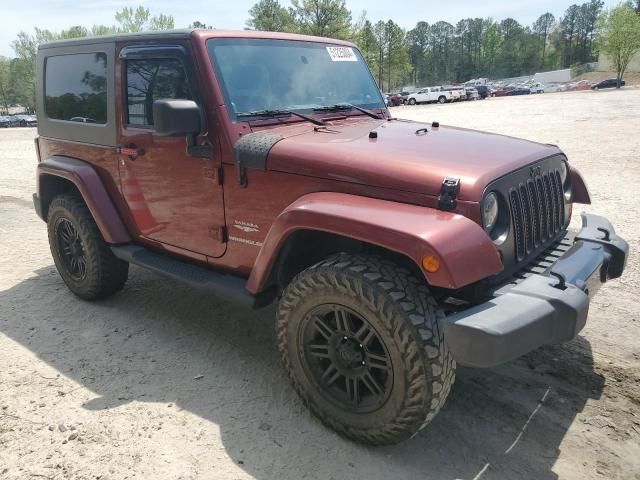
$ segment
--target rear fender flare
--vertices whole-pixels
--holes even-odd
[[[492,241],[480,226],[464,216],[431,208],[345,194],[324,192],[308,194],[295,201],[278,216],[271,227],[257,258],[247,283],[247,289],[256,295],[265,287],[280,250],[291,233],[300,230],[318,230],[373,244],[404,255],[413,260],[420,269],[430,285],[452,289],[457,289],[501,271],[503,267],[499,254]],[[422,266],[422,259],[427,255],[437,255],[440,260],[440,269],[434,273],[427,272]]]
[[[105,187],[96,170],[88,163],[80,160],[63,156],[53,156],[37,164],[37,194],[43,204],[42,212],[45,220],[48,207],[48,203],[53,195],[48,189],[47,177],[59,177],[67,180],[75,186],[82,196],[106,242],[113,244],[128,243],[131,239]]]

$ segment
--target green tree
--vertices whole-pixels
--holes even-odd
[[[387,89],[390,91],[399,87],[403,81],[407,79],[411,69],[409,59],[405,32],[401,27],[391,20],[388,20],[385,25],[386,57],[386,67]]]
[[[129,7],[124,7],[115,13],[115,19],[118,24],[117,30],[124,33],[131,32],[138,32],[146,30],[169,30],[175,27],[175,22],[173,16],[161,14],[152,17],[150,10],[139,5],[136,9]]]
[[[139,5],[135,10],[131,7],[123,7],[120,11],[116,12],[115,17],[116,22],[120,25],[119,29],[123,32],[135,32],[142,31],[144,27],[150,19],[150,10]]]
[[[523,72],[522,39],[524,31],[522,25],[513,18],[508,18],[501,21],[499,26],[502,37],[502,42],[497,66],[497,73],[499,76],[510,77],[521,75]]]
[[[550,12],[546,12],[539,17],[534,23],[533,30],[537,36],[540,43],[541,51],[540,68],[544,68],[546,56],[547,44],[550,33],[556,23],[554,15]]]
[[[386,25],[384,21],[380,20],[373,27],[373,33],[375,40],[375,44],[377,51],[377,82],[380,89],[386,91],[384,87],[384,69],[385,63],[386,41]]]
[[[429,52],[429,23],[421,21],[416,24],[415,28],[407,32],[407,39],[409,60],[413,68],[413,74],[412,83],[416,85],[426,81],[428,78]]]
[[[502,43],[502,36],[498,24],[492,19],[486,19],[484,22],[484,32],[482,40],[482,54],[481,67],[477,75],[473,76],[495,76],[497,58],[498,58]]]
[[[599,35],[598,39],[601,50],[609,56],[616,69],[616,76],[618,83],[618,89],[631,59],[636,53],[640,52],[640,16],[635,12],[631,2],[627,1],[603,13],[599,19]]]
[[[378,45],[376,37],[374,33],[374,28],[371,22],[367,19],[363,17],[363,21],[354,30],[352,34],[353,40],[358,46],[364,58],[372,72],[378,72]]]
[[[249,28],[264,31],[269,31],[292,32],[296,30],[291,13],[276,0],[261,0],[248,10],[250,16],[246,23]]]
[[[312,35],[342,39],[349,39],[351,32],[351,13],[346,6],[345,0],[292,0],[292,5],[291,12],[295,22],[299,25],[301,32]]]
[[[159,30],[170,30],[175,28],[175,22],[173,16],[161,14],[151,17],[146,25],[145,24],[146,29],[154,31]]]
[[[9,97],[9,91],[8,91],[10,75],[10,68],[11,60],[5,57],[0,56],[0,106],[3,107],[4,111],[3,113],[7,114],[10,102]]]

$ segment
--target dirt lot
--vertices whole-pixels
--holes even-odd
[[[582,92],[498,99],[442,106],[399,107],[393,110],[397,116],[488,130],[560,145],[586,177],[594,202],[587,210],[607,214],[621,234],[630,241],[633,254],[624,278],[605,285],[592,303],[590,319],[581,336],[571,343],[541,349],[509,365],[485,371],[461,368],[448,403],[430,427],[410,441],[394,447],[368,448],[343,440],[311,417],[292,391],[279,366],[273,331],[273,309],[252,313],[133,267],[127,288],[111,300],[86,304],[70,294],[55,271],[47,245],[45,225],[34,215],[30,198],[34,185],[33,129],[0,130],[0,409],[0,478],[147,479],[346,479],[530,479],[567,478],[640,479],[640,276],[638,265],[640,206],[640,133],[640,90]]]

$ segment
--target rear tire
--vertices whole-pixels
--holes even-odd
[[[392,262],[376,256],[342,254],[333,256],[299,273],[286,288],[278,307],[276,329],[282,362],[297,392],[310,409],[324,424],[352,440],[373,445],[393,444],[412,437],[432,420],[443,405],[455,378],[455,363],[443,338],[442,323],[445,315],[429,292],[424,280]]]
[[[438,99],[438,103],[443,104],[446,102],[446,97],[444,96],[440,96]]]
[[[86,300],[96,300],[108,297],[122,289],[127,280],[129,264],[115,257],[109,246],[104,240],[89,210],[83,201],[74,195],[65,194],[56,197],[51,201],[48,211],[48,235],[51,252],[57,269],[64,282],[75,295]]]

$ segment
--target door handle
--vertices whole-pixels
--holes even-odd
[[[140,148],[138,148],[134,145],[130,145],[128,146],[118,146],[116,150],[117,154],[128,156],[130,160],[134,160],[138,157],[144,155],[145,151]]]

